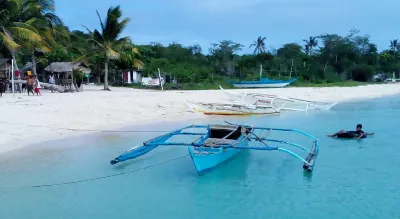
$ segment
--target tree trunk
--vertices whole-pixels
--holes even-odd
[[[396,63],[396,45],[394,45],[394,51],[393,60],[394,64],[395,67],[395,72],[397,72],[397,68],[396,67],[398,66],[395,65]]]
[[[327,64],[328,64],[328,60],[327,60],[324,67],[324,78],[326,74]]]
[[[97,84],[100,84],[101,83],[101,79],[100,74],[97,74],[96,76],[96,80]]]
[[[75,90],[78,90],[75,82],[74,75],[74,71],[72,71],[71,76],[72,81],[72,85],[71,88],[75,88]]]
[[[31,57],[32,65],[32,71],[33,75],[37,75],[36,62],[36,60],[34,55],[33,53]]]
[[[109,61],[106,57],[105,65],[105,69],[104,80],[104,90],[106,90],[110,91],[108,84],[108,67]]]
[[[14,74],[14,77],[15,75],[15,71],[19,71],[19,68],[17,63],[16,58],[15,52],[10,53],[12,54],[12,57],[13,61],[12,65],[16,66],[15,67],[14,69],[14,72],[11,72],[10,77],[12,73],[13,74]],[[20,83],[15,83],[16,87],[16,91],[17,91],[21,93],[22,91],[22,84]],[[14,79],[18,79],[17,80],[21,78],[21,75],[20,75]]]
[[[61,93],[63,93],[67,91],[64,86],[61,86],[47,83],[41,82],[40,81],[40,85],[47,89],[49,89],[53,88],[53,90],[55,90]],[[26,84],[26,80],[14,80],[15,83]]]
[[[19,70],[18,65],[16,60],[16,56],[14,52],[12,52],[12,58],[14,62],[13,65],[14,63],[15,69],[13,70],[17,71],[15,70]]]

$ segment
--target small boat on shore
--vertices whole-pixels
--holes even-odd
[[[319,151],[319,147],[317,139],[311,135],[301,131],[292,129],[279,129],[273,128],[253,127],[246,125],[240,125],[232,124],[227,122],[227,125],[191,125],[186,127],[155,138],[148,141],[144,142],[142,146],[134,147],[114,159],[110,161],[111,166],[115,164],[139,157],[160,146],[181,146],[188,147],[188,151],[196,169],[199,174],[218,166],[233,157],[240,152],[244,150],[280,151],[288,154],[300,160],[303,164],[303,169],[312,172]],[[254,132],[263,131],[292,132],[304,135],[312,140],[312,147],[308,149],[298,144],[283,140],[273,139],[266,137],[260,137]],[[308,155],[305,159],[296,153],[283,147],[273,146],[268,145],[267,142],[272,142],[295,147],[305,151]],[[170,139],[175,136],[198,136],[196,140],[186,142],[182,140],[176,141]],[[254,140],[255,145],[249,145],[249,142]],[[203,132],[187,130],[200,130],[204,130]]]
[[[263,78],[257,81],[248,81],[234,82],[230,82],[232,85],[238,88],[281,88],[285,87],[294,82],[298,79],[296,78],[295,78],[288,80],[274,80],[267,78]]]
[[[276,95],[261,94],[253,93],[236,93],[228,91],[224,89],[220,85],[220,90],[222,90],[231,100],[239,102],[241,104],[250,104],[258,106],[269,106],[277,108],[281,110],[296,111],[321,110],[329,110],[338,103],[333,103],[313,101],[306,100],[280,96]]]
[[[208,103],[189,101],[185,101],[186,105],[194,112],[199,112],[203,113],[207,115],[258,115],[279,114],[280,110],[272,106],[260,105],[260,106],[249,104],[245,104],[223,103]]]

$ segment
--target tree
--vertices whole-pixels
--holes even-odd
[[[396,54],[396,52],[400,46],[399,42],[398,44],[398,39],[393,39],[395,40],[390,41],[390,47],[393,51],[394,57]]]
[[[306,43],[305,46],[305,52],[307,55],[308,56],[312,54],[313,50],[317,45],[318,47],[318,42],[316,37],[314,37],[310,36],[308,40],[302,40]]]
[[[266,48],[265,43],[266,37],[263,37],[259,36],[256,41],[253,41],[255,42],[248,47],[250,48],[255,47],[253,54],[259,54],[264,53],[266,52]]]
[[[35,75],[37,74],[36,67],[36,60],[35,53],[45,53],[50,52],[53,48],[57,47],[60,43],[59,41],[68,38],[69,34],[62,25],[63,24],[61,20],[55,13],[55,6],[53,0],[24,0],[22,9],[18,15],[20,22],[35,28],[33,31],[39,34],[43,40],[34,42],[30,41],[21,41],[20,43],[25,54],[29,55],[31,58],[32,66],[32,70]]]
[[[189,47],[190,51],[191,50],[194,55],[201,55],[202,53],[202,49],[200,45],[196,44],[194,45]]]
[[[295,43],[290,43],[288,44],[283,45],[283,47],[278,49],[277,51],[277,55],[280,56],[285,57],[283,58],[290,59],[295,58],[300,56],[305,53],[302,52],[302,47],[299,45]]]
[[[236,62],[236,52],[241,51],[242,47],[243,47],[241,44],[235,43],[229,40],[225,40],[223,41],[222,41],[218,44],[213,44],[213,46],[210,50],[210,52],[214,60],[215,65],[217,69],[217,71],[219,71],[227,75],[231,75],[235,72]]]
[[[9,50],[14,61],[13,66],[14,64],[17,71],[19,69],[16,61],[16,57],[17,53],[21,48],[21,42],[32,44],[38,44],[43,42],[43,39],[37,29],[29,23],[21,22],[21,12],[23,15],[24,3],[27,1],[19,0],[2,0],[0,3],[0,38],[0,42]],[[29,7],[27,9],[31,10],[35,7]],[[24,11],[28,13],[30,11]]]
[[[129,18],[124,18],[121,22],[122,13],[119,6],[115,7],[110,7],[108,10],[107,15],[105,20],[103,20],[98,12],[97,12],[100,22],[101,29],[99,30],[95,29],[93,32],[88,29],[91,36],[89,41],[92,45],[91,52],[83,57],[96,56],[97,53],[100,53],[105,58],[104,67],[104,90],[109,90],[108,79],[108,67],[111,60],[120,59],[120,51],[127,49],[131,49],[131,51],[136,53],[137,49],[133,47],[129,37],[125,37],[119,38],[122,32],[128,24],[130,20]]]

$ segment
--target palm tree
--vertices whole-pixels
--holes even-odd
[[[255,42],[248,47],[250,48],[255,47],[254,51],[253,53],[258,55],[259,54],[264,53],[266,52],[265,43],[266,37],[263,37],[259,36],[256,41],[253,41]]]
[[[399,48],[400,46],[398,42],[398,39],[393,39],[395,40],[390,41],[390,46],[392,50],[393,48],[393,62],[396,63],[396,52]]]
[[[390,48],[393,50],[394,58],[396,57],[396,52],[400,46],[399,42],[398,44],[398,39],[393,39],[395,40],[390,41]]]
[[[15,69],[18,70],[18,66],[16,60],[16,54],[21,48],[21,42],[32,43],[37,43],[43,41],[42,37],[40,35],[36,29],[28,23],[21,22],[19,18],[23,8],[23,0],[0,0],[0,42],[9,50],[14,61]]]
[[[90,41],[93,47],[89,53],[85,55],[85,57],[94,56],[98,54],[102,54],[105,59],[104,68],[104,90],[110,90],[108,84],[108,68],[110,60],[117,59],[121,58],[120,51],[130,48],[132,52],[138,52],[133,46],[131,42],[129,37],[125,37],[119,38],[122,32],[128,24],[130,20],[129,18],[125,18],[121,21],[119,21],[122,16],[122,13],[119,6],[116,7],[110,7],[108,10],[106,19],[102,20],[101,15],[97,12],[100,22],[101,29],[100,31],[96,29],[92,32],[87,28],[91,36]]]
[[[318,44],[317,38],[315,37],[310,36],[308,40],[302,40],[306,43],[305,46],[305,51],[307,55],[311,55],[311,54],[313,50],[313,48],[315,48]]]
[[[26,50],[27,54],[31,55],[32,67],[33,72],[36,76],[36,63],[35,52],[41,52],[43,53],[50,52],[52,47],[54,47],[60,44],[58,41],[61,38],[65,39],[68,35],[61,27],[62,23],[61,19],[55,14],[55,6],[53,0],[24,0],[22,9],[19,15],[19,21],[36,29],[32,30],[37,33],[42,37],[42,41],[35,42],[25,41],[21,42],[23,49]]]

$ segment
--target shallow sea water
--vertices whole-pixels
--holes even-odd
[[[243,122],[260,126],[301,129],[319,138],[320,142],[320,152],[314,172],[310,175],[303,172],[301,162],[285,154],[278,152],[254,151],[245,151],[234,158],[202,176],[198,176],[185,147],[165,147],[159,148],[140,158],[115,166],[109,165],[109,161],[127,149],[163,133],[103,133],[37,145],[26,149],[0,155],[0,219],[18,219],[91,218],[102,219],[119,218],[162,219],[213,218],[223,219],[248,218],[299,219],[320,218],[378,218],[383,219],[400,218],[400,192],[396,189],[400,183],[400,151],[398,147],[399,134],[397,128],[400,121],[400,96],[395,96],[366,102],[342,103],[327,112],[288,112],[278,116],[254,117],[210,117],[202,121],[190,121],[182,123],[157,124],[144,127],[135,127],[131,129],[162,130],[173,130],[192,123],[220,123],[224,121]],[[365,131],[377,134],[362,140],[345,140],[331,139],[325,136],[341,129],[354,130],[357,123],[362,123]],[[29,186],[77,181],[121,173],[130,172],[126,174],[92,181],[49,187],[34,188]]]

